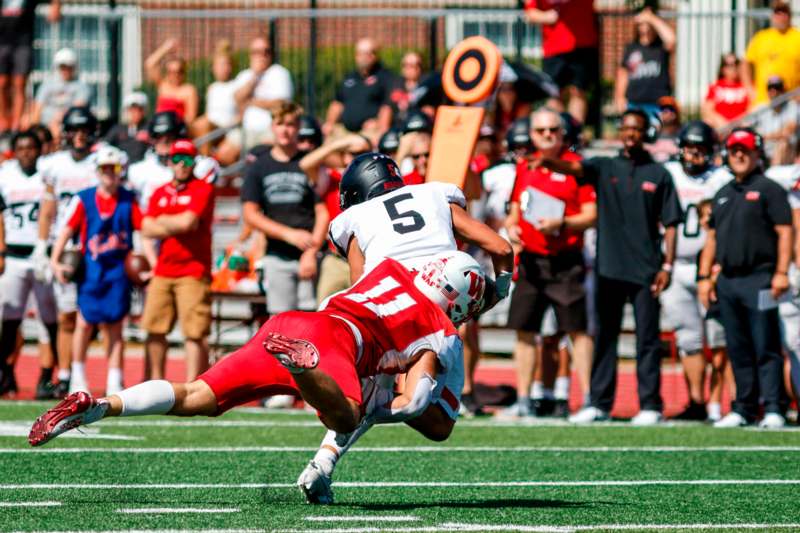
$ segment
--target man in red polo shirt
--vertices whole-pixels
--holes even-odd
[[[510,199],[510,210],[506,225],[519,257],[517,284],[512,294],[508,326],[518,332],[514,354],[517,370],[518,403],[506,413],[517,416],[531,415],[529,394],[535,362],[535,336],[540,330],[543,316],[548,307],[552,305],[557,318],[559,331],[571,335],[575,360],[580,374],[584,376],[587,389],[593,348],[591,339],[586,333],[587,326],[586,297],[584,286],[583,231],[594,224],[597,216],[595,194],[591,186],[579,185],[573,177],[538,167],[531,170],[525,160],[518,165],[516,183]],[[568,150],[563,141],[564,124],[560,115],[550,108],[542,108],[531,114],[531,134],[534,144],[542,156],[570,160],[580,160],[580,156]]]
[[[141,326],[147,333],[146,350],[151,366],[151,379],[163,379],[167,344],[166,335],[172,330],[177,314],[185,340],[187,381],[191,381],[208,368],[207,338],[211,321],[210,293],[211,229],[214,206],[213,186],[204,180],[196,179],[193,174],[197,152],[191,140],[179,139],[172,144],[169,154],[169,165],[174,175],[173,180],[155,190],[150,199],[148,210],[142,224],[142,233],[148,237],[160,240],[159,254],[147,292]]]
[[[582,123],[586,122],[587,108],[586,93],[598,78],[598,41],[597,22],[594,6],[594,0],[527,0],[525,6],[525,15],[530,23],[542,25],[543,53],[543,69],[558,85],[568,102],[567,110],[574,118]]]

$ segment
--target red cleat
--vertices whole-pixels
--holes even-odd
[[[40,446],[59,435],[76,427],[89,424],[102,418],[108,407],[107,401],[99,402],[84,392],[77,392],[69,395],[54,407],[46,412],[35,421],[28,436],[29,443],[33,446]]]
[[[293,339],[271,331],[267,336],[264,346],[267,351],[292,373],[301,373],[305,370],[312,369],[318,365],[319,359],[319,353],[316,347],[311,343],[302,339]]]

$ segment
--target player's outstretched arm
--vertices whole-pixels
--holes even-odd
[[[460,205],[450,204],[452,216],[454,233],[457,238],[468,243],[478,246],[489,254],[492,260],[493,266],[498,276],[502,272],[513,272],[513,251],[510,243],[487,225],[470,216]]]

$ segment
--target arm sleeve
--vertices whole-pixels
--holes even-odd
[[[276,71],[276,75],[273,79],[274,83],[272,89],[275,98],[279,98],[285,100],[291,100],[293,97],[293,84],[290,72],[282,67]]]
[[[35,96],[35,100],[40,103],[44,104],[48,100],[50,99],[50,91],[51,91],[49,82],[45,81],[40,86]]]
[[[448,203],[453,203],[458,205],[461,207],[466,209],[466,199],[462,190],[455,185],[441,182],[430,182],[438,187]]]
[[[143,216],[140,208],[138,204],[134,202],[132,205],[132,223],[134,230],[138,231],[141,230]]]
[[[158,189],[150,196],[149,201],[145,215],[146,216],[154,217],[159,215],[159,209],[157,203],[158,195]]]
[[[779,186],[772,186],[766,192],[766,214],[773,225],[792,225],[792,214],[787,195]]]
[[[683,221],[684,216],[673,180],[668,171],[664,170],[663,185],[664,189],[661,210],[661,224],[666,227],[677,225]]]
[[[758,60],[758,47],[760,39],[760,31],[754,35],[747,47],[745,54],[745,58],[747,62],[752,63],[756,63]]]
[[[199,217],[203,215],[210,205],[213,200],[213,187],[209,184],[203,182],[204,186],[200,187],[192,194],[191,201],[187,207],[188,210],[194,213]]]
[[[88,105],[91,100],[91,88],[87,85],[83,83],[76,84],[73,105]]]
[[[580,204],[596,203],[596,192],[594,187],[590,185],[580,185],[578,191],[578,199]]]
[[[261,206],[263,202],[263,192],[257,164],[252,164],[247,168],[241,191],[241,198],[243,202],[254,202]]]
[[[708,88],[705,98],[706,101],[713,100],[715,95],[716,90],[716,86],[715,84],[711,84]]]
[[[74,231],[78,231],[84,223],[86,218],[85,215],[85,209],[78,195],[72,197],[66,211],[67,213],[66,225]]]
[[[800,191],[791,191],[789,194],[788,199],[790,206],[792,210],[796,209],[800,209]]]
[[[343,258],[347,258],[347,249],[350,241],[353,235],[353,231],[350,225],[350,218],[349,214],[346,210],[331,222],[329,227],[328,238],[338,252]]]

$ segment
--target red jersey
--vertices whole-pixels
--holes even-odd
[[[67,226],[80,235],[79,240],[84,250],[85,248],[86,237],[87,229],[86,208],[78,195],[72,198],[68,211]],[[100,216],[105,219],[112,216],[117,206],[118,195],[106,196],[98,189],[95,195],[95,200]],[[134,230],[140,230],[143,216],[137,203],[132,203],[131,220]]]
[[[425,178],[418,173],[416,168],[409,173],[401,177],[405,185],[416,185],[420,184],[425,183]]]
[[[524,203],[522,199],[528,188],[533,188],[559,199],[565,203],[564,216],[580,214],[582,204],[596,202],[595,189],[589,185],[579,185],[573,176],[553,172],[543,167],[539,167],[532,170],[528,168],[527,162],[523,161],[517,165],[517,178],[510,198],[511,202],[520,204],[520,217],[521,239],[524,249],[529,252],[541,255],[554,255],[569,250],[579,250],[583,247],[582,232],[564,228],[558,235],[544,235],[524,218]],[[565,151],[559,156],[563,161],[578,161],[582,158],[573,152]]]
[[[153,217],[178,214],[188,211],[195,213],[200,218],[197,228],[189,232],[168,237],[161,240],[158,259],[154,271],[155,276],[174,278],[189,276],[200,279],[210,277],[211,263],[211,230],[214,206],[214,193],[213,186],[205,181],[197,179],[192,179],[186,183],[175,186],[171,181],[155,190],[150,199],[146,216]]]
[[[733,82],[723,79],[721,79],[710,85],[705,100],[714,102],[714,110],[726,119],[731,120],[738,118],[747,112],[750,103],[747,88],[740,82]]]
[[[554,10],[558,12],[558,19],[556,23],[551,25],[542,25],[543,54],[545,58],[573,51],[577,48],[592,48],[598,46],[598,37],[594,5],[594,0],[526,0],[525,9],[537,9],[543,11]]]
[[[347,320],[356,327],[361,338],[361,352],[358,356],[356,364],[358,375],[362,377],[381,373],[388,374],[403,373],[414,359],[422,350],[430,350],[436,353],[445,372],[463,370],[463,349],[454,325],[441,309],[415,287],[412,274],[394,259],[385,259],[348,290],[335,295],[325,303],[321,312]]]

